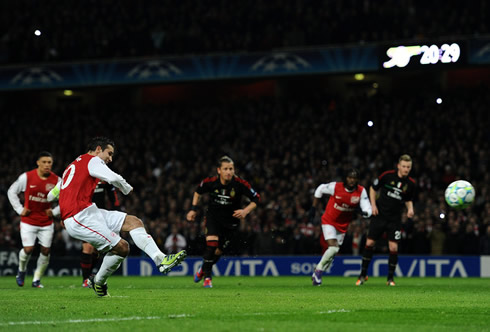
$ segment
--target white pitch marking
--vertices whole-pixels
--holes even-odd
[[[193,317],[192,315],[184,314],[172,314],[165,317],[153,316],[145,317],[141,317],[137,316],[133,317],[108,318],[81,319],[75,319],[60,321],[28,321],[14,322],[0,323],[0,326],[30,325],[35,325],[58,324],[86,323],[95,322],[110,322],[119,321],[142,320],[154,320],[168,318],[182,318]]]

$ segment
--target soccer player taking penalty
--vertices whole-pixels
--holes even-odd
[[[59,189],[59,203],[63,222],[68,234],[74,238],[90,243],[100,252],[106,254],[96,275],[90,277],[90,285],[99,297],[108,296],[107,288],[107,279],[118,269],[122,262],[129,255],[129,243],[119,236],[121,231],[128,232],[136,245],[150,257],[158,267],[160,272],[165,274],[183,261],[186,256],[185,249],[174,255],[166,256],[157,246],[154,240],[146,231],[142,221],[138,218],[120,211],[111,211],[100,209],[92,201],[92,197],[97,184],[102,180],[115,186],[125,195],[129,194],[133,189],[122,176],[114,172],[107,166],[112,160],[116,146],[113,141],[105,137],[95,137],[88,143],[88,152],[75,159],[64,171],[61,184],[57,185],[50,194],[49,199],[53,199]]]

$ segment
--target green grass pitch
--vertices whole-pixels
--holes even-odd
[[[490,280],[481,278],[398,278],[396,287],[386,287],[385,278],[372,278],[362,287],[354,286],[356,279],[344,277],[324,277],[324,285],[313,288],[310,277],[214,277],[214,289],[204,289],[201,284],[195,284],[191,277],[128,277],[114,276],[109,279],[110,298],[97,298],[92,289],[82,289],[80,277],[47,277],[43,278],[44,290],[30,287],[31,278],[26,278],[26,284],[22,289],[16,285],[14,277],[0,277],[0,331],[183,331],[412,331],[490,331]]]

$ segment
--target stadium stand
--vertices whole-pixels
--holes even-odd
[[[441,1],[405,0],[401,1],[379,0],[321,1],[317,0],[299,1],[259,0],[241,2],[231,1],[194,1],[190,0],[172,1],[147,0],[63,1],[50,0],[42,1],[20,0],[16,1],[1,1],[0,7],[0,64],[60,61],[170,55],[268,51],[279,48],[291,48],[346,44],[359,44],[400,40],[419,40],[449,37],[469,38],[489,34],[488,5],[484,0],[466,2],[456,1]],[[34,35],[35,30],[39,30],[41,35]]]

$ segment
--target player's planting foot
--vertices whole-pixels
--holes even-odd
[[[16,276],[16,280],[17,284],[19,287],[23,287],[24,285],[24,281],[26,273],[24,270],[24,272],[18,271],[17,275]]]
[[[101,285],[95,283],[95,276],[93,275],[92,274],[89,278],[88,284],[94,289],[94,291],[98,297],[106,297],[110,296],[107,290],[108,288],[107,284]]]
[[[313,274],[312,275],[312,282],[313,286],[320,286],[322,283],[322,273],[323,271],[315,269]]]
[[[368,282],[368,276],[359,276],[358,280],[356,282],[356,286],[360,286],[364,284],[367,280]]]
[[[212,279],[208,277],[209,278],[205,278],[204,280],[203,287],[206,288],[210,288],[214,287],[212,285]]]
[[[204,275],[202,269],[202,267],[195,273],[194,278],[194,282],[197,283],[201,281]]]
[[[178,265],[184,260],[187,255],[185,250],[183,250],[179,252],[180,253],[165,256],[165,257],[162,262],[158,267],[160,272],[164,274],[168,273],[174,267]]]
[[[89,284],[89,280],[88,278],[84,280],[82,284],[82,287],[85,288],[89,288],[92,286]]]
[[[33,281],[32,283],[32,287],[37,288],[43,288],[45,287],[41,284],[40,280],[36,280],[38,281]]]
[[[391,279],[387,281],[387,285],[390,286],[395,286],[395,284],[394,280]]]

